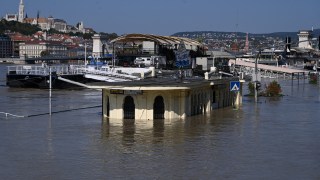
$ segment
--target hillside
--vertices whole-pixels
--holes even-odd
[[[24,35],[31,35],[37,32],[42,30],[38,27],[34,25],[27,24],[14,21],[10,21],[2,20],[0,22],[0,34],[4,33],[5,31],[10,30],[12,32],[18,32]]]
[[[192,32],[179,32],[172,35],[172,36],[185,37],[195,39],[202,38],[200,39],[205,39],[216,38],[218,39],[223,38],[221,39],[230,38],[236,38],[234,37],[241,38],[245,38],[246,34],[247,33],[241,32],[236,32],[238,33],[232,32],[212,31],[194,31]],[[298,31],[296,32],[281,32],[267,33],[261,34],[249,33],[249,36],[255,38],[262,38],[269,37],[285,39],[285,37],[289,36],[290,37],[293,39],[297,39],[298,38],[297,33],[298,35]],[[320,35],[320,29],[314,29],[313,33],[314,37],[319,37]]]

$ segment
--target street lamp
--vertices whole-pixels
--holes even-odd
[[[87,46],[86,41],[84,46],[85,50],[85,59],[84,64],[86,67],[87,63],[87,58],[86,60],[87,56]]]

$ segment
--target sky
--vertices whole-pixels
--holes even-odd
[[[178,32],[193,31],[214,31],[237,32],[262,33],[283,32],[296,32],[300,30],[308,30],[320,28],[320,0],[215,0],[24,0],[25,7],[25,11],[29,17],[36,17],[39,10],[41,17],[53,16],[54,18],[63,19],[70,25],[74,25],[83,20],[85,27],[91,27],[97,32],[115,33],[119,35],[134,33],[142,33],[160,35],[171,35]],[[0,0],[0,16],[4,17],[6,13],[17,13],[20,0]]]

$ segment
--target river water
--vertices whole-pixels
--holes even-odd
[[[167,122],[160,121],[153,124],[135,124],[129,121],[122,126],[109,124],[102,120],[101,109],[101,92],[90,90],[54,90],[52,104],[52,116],[48,116],[49,103],[47,90],[9,88],[5,86],[6,65],[1,64],[0,69],[0,112],[10,113],[21,116],[31,116],[23,118],[8,116],[0,113],[0,179],[153,179],[282,179],[320,179],[320,86],[309,84],[307,80],[303,81],[279,80],[283,91],[284,97],[276,99],[260,98],[257,104],[249,97],[243,97],[243,106],[238,110],[227,108],[213,111],[210,116],[197,116],[183,121],[179,120]],[[39,116],[31,115],[44,114]]]

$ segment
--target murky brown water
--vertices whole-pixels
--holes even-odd
[[[310,85],[307,81],[303,82],[280,81],[282,86],[285,96],[278,99],[271,99],[261,98],[256,105],[250,97],[244,97],[243,107],[239,110],[228,108],[215,111],[209,116],[197,116],[184,121],[137,123],[127,122],[122,126],[108,124],[102,121],[101,114],[101,107],[87,108],[101,105],[101,92],[86,90],[53,90],[52,110],[57,111],[84,108],[80,110],[61,112],[50,115],[35,116],[24,118],[6,117],[0,113],[0,179],[113,179],[117,178],[130,179],[300,179],[320,179],[320,89],[319,85]],[[49,112],[48,90],[26,89],[16,89],[5,87],[5,65],[0,65],[0,112],[6,112],[18,115],[35,115]]]

